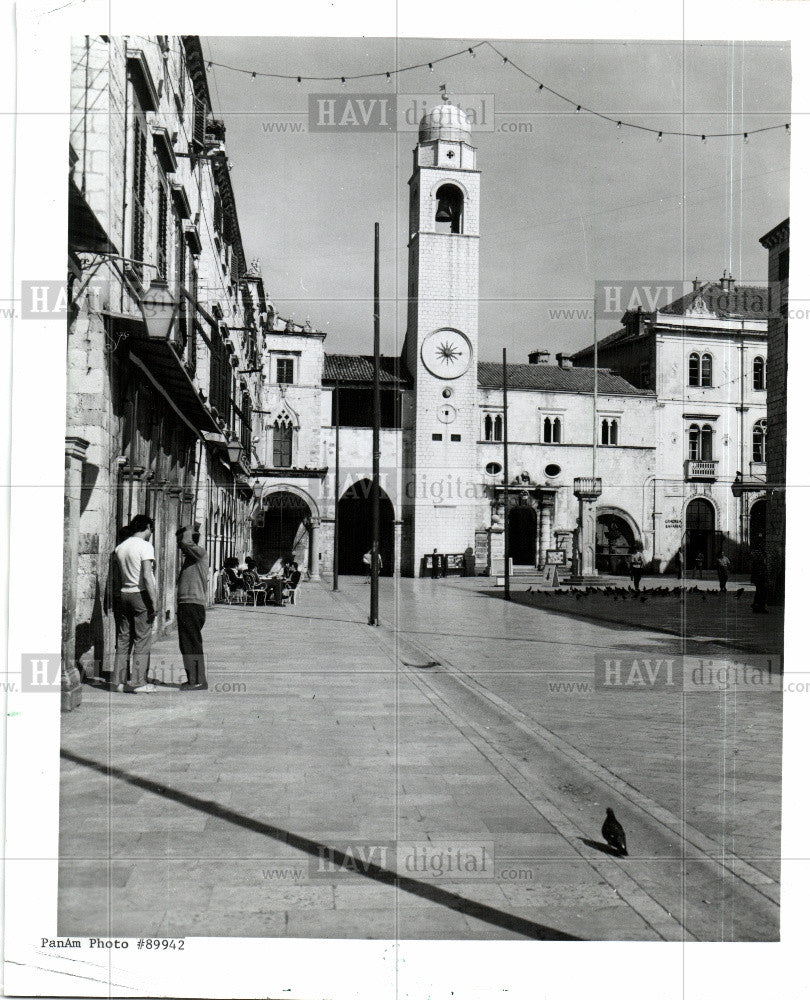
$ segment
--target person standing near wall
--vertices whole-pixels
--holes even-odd
[[[182,527],[176,532],[177,544],[183,558],[177,582],[177,617],[179,645],[187,678],[186,682],[180,685],[181,691],[206,690],[208,686],[206,677],[202,636],[202,630],[205,624],[209,569],[207,552],[199,545],[200,533],[198,524],[193,527]]]
[[[157,588],[154,574],[155,552],[151,541],[155,522],[147,515],[137,514],[130,523],[127,537],[115,548],[115,560],[119,597],[113,684],[116,690],[131,693],[146,693],[156,689],[147,682],[152,640],[152,629],[157,609]]]

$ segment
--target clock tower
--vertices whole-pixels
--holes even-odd
[[[461,553],[475,544],[476,519],[478,417],[477,409],[479,200],[480,178],[469,123],[463,110],[446,101],[422,117],[410,181],[408,296],[408,319],[403,355],[413,380],[414,393],[404,416],[404,447],[403,571],[418,573],[422,556],[436,549],[441,553]]]

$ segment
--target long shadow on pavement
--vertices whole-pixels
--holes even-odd
[[[383,883],[493,925],[521,934],[528,938],[544,940],[581,940],[573,935],[505,912],[440,888],[396,873],[370,862],[359,871],[356,859],[339,850],[273,825],[256,820],[212,801],[200,798],[110,765],[106,765],[63,749],[60,754],[63,759],[142,789],[281,842],[321,860],[325,857],[334,864],[347,867],[375,881]]]
[[[593,621],[611,630],[620,631],[637,630],[658,632],[688,641],[692,639],[690,625],[695,620],[690,613],[676,626],[653,620],[624,620],[611,616],[609,609],[588,607],[586,597],[580,598],[572,608],[555,604],[539,604],[529,598],[526,592],[517,591],[512,594],[511,603],[540,612],[545,612],[579,620]],[[760,654],[781,657],[783,648],[782,627],[782,609],[774,609],[773,624],[768,621],[768,629],[775,631],[759,640],[752,640],[746,636],[724,635],[710,636],[711,640],[718,645]],[[503,590],[483,589],[477,591],[481,596],[500,601],[504,601]]]

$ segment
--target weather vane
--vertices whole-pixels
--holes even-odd
[[[447,92],[447,85],[443,82],[439,87],[443,103],[444,102],[449,102],[450,98]]]

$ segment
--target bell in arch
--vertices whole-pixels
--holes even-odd
[[[437,211],[434,219],[438,222],[451,222],[454,217],[453,209],[450,196],[446,193],[439,195]]]
[[[443,184],[436,193],[436,206],[435,223],[437,232],[444,232],[457,234],[461,232],[461,225],[463,198],[461,191],[455,186],[451,184]]]

